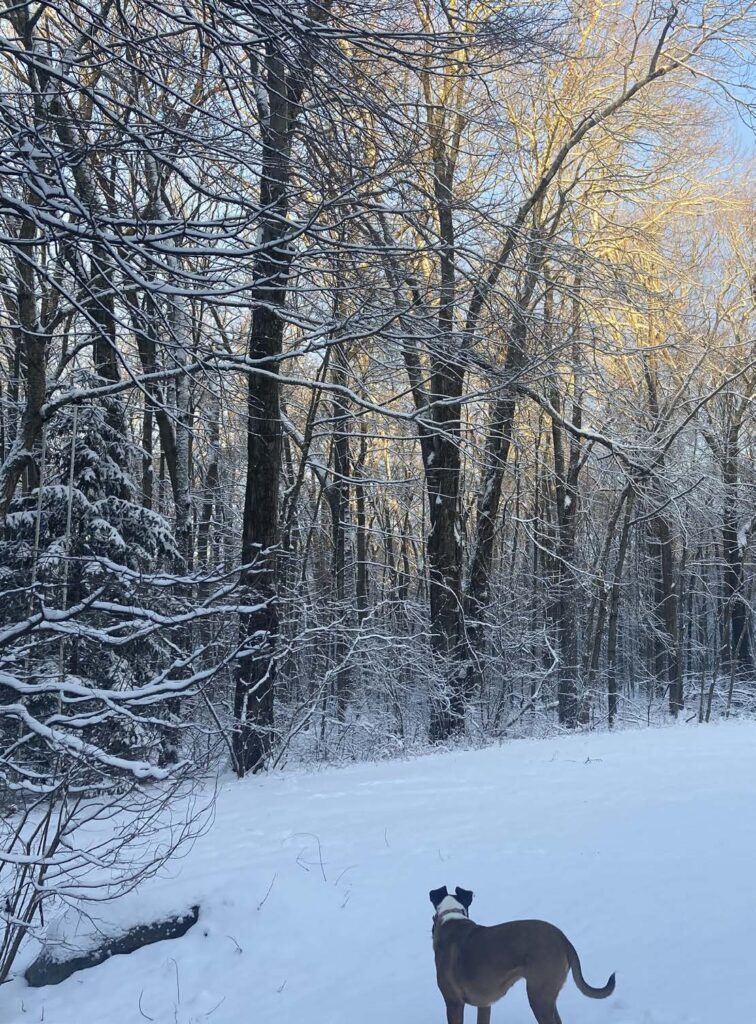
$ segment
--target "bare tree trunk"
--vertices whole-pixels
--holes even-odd
[[[591,644],[585,643],[583,662],[583,672],[589,693],[599,673],[601,651],[606,627],[609,595],[606,584],[608,565],[612,547],[616,538],[616,531],[620,516],[631,491],[631,486],[627,485],[621,493],[609,523],[597,572],[598,580],[598,592],[593,601],[587,618],[586,629],[586,636],[592,636]]]
[[[153,402],[146,393],[143,397],[142,423],[142,504],[147,509],[152,509],[153,503],[154,475],[153,433],[154,427]]]
[[[744,596],[745,575],[744,570],[744,552],[738,532],[738,468],[737,464],[740,417],[735,416],[727,435],[722,463],[722,476],[724,491],[722,518],[722,544],[724,563],[723,583],[725,606],[725,627],[726,649],[723,653],[725,664],[734,666],[736,671],[751,674],[754,662],[749,629],[749,608]]]
[[[332,480],[325,490],[332,520],[332,589],[336,619],[334,641],[334,658],[337,666],[336,689],[337,712],[340,720],[344,719],[351,692],[351,673],[346,665],[347,643],[345,632],[348,612],[346,601],[346,551],[347,519],[350,506],[349,456],[349,408],[337,391],[333,404]],[[336,343],[332,364],[332,380],[338,387],[346,387],[346,356],[342,343]]]
[[[143,439],[149,428],[149,451],[152,452],[152,418],[157,422],[163,470],[167,470],[170,483],[179,547],[182,556],[187,562],[191,543],[191,506],[189,490],[188,449],[189,425],[187,421],[188,380],[186,376],[177,386],[181,399],[175,393],[172,401],[168,402],[161,386],[155,383],[146,385]],[[155,375],[159,368],[157,342],[159,331],[159,313],[151,296],[147,296],[142,312],[131,306],[132,323],[143,372],[147,375]],[[183,417],[179,425],[178,407],[183,409]],[[143,466],[143,487],[147,467],[145,462]],[[150,498],[152,501],[152,482],[150,482]],[[173,406],[173,412],[169,411],[169,405]]]
[[[43,423],[42,410],[47,390],[46,363],[47,338],[39,321],[38,304],[35,289],[34,272],[29,261],[20,257],[15,260],[17,276],[16,308],[20,330],[19,361],[23,359],[25,379],[25,403],[18,432],[15,436],[0,470],[0,524],[3,523],[19,481],[32,458],[32,454],[41,434]],[[37,233],[31,220],[26,219],[22,222],[19,238],[21,243],[28,243]]]
[[[281,436],[278,381],[275,372],[276,364],[271,362],[269,375],[249,375],[247,425],[247,469],[242,539],[242,562],[245,567],[244,580],[250,600],[257,608],[240,616],[242,654],[237,660],[234,715],[237,724],[233,744],[238,775],[261,769],[272,745],[275,651],[278,629],[278,612],[276,604],[275,544],[277,540]],[[264,304],[254,308],[249,357],[255,360],[280,354],[283,334],[282,308],[285,300],[283,252],[276,261],[273,250],[266,258],[272,265],[258,268],[260,279],[265,280],[264,272],[276,284],[267,291]],[[278,308],[275,312],[268,307],[274,303]]]
[[[679,663],[678,606],[675,573],[674,544],[670,522],[662,511],[651,515],[649,527],[649,550],[652,560],[656,563],[654,573],[654,612],[657,622],[657,634],[654,639],[654,673],[658,681],[666,683],[670,713],[675,717],[683,707],[683,687]],[[656,428],[662,422],[654,354],[650,353],[644,359],[644,373],[649,399],[649,406]],[[655,463],[657,479],[661,479],[665,468],[663,451]]]
[[[213,561],[211,545],[211,528],[214,510],[219,497],[220,404],[217,396],[213,394],[209,400],[206,415],[209,425],[207,445],[208,449],[208,458],[204,479],[202,503],[197,535],[198,560],[205,566],[209,566]]]
[[[367,448],[366,427],[363,419],[360,430],[359,458],[354,468],[354,481],[356,524],[356,606],[358,625],[362,626],[367,615],[369,604],[368,549],[368,539],[365,498],[364,474],[366,466]]]
[[[428,574],[431,644],[438,671],[438,686],[431,699],[429,734],[432,743],[444,740],[464,728],[466,676],[461,663],[465,651],[461,586],[461,542],[459,516],[461,460],[460,456],[461,406],[465,372],[463,364],[459,361],[461,340],[454,331],[455,289],[455,240],[452,208],[453,156],[447,153],[440,129],[429,106],[429,116],[434,154],[434,197],[438,221],[440,282],[436,337],[429,355],[430,379],[427,393],[421,382],[421,368],[413,338],[405,339],[404,360],[416,407],[423,415],[419,428],[430,528],[426,547]]]
[[[654,611],[659,626],[655,646],[655,675],[665,682],[668,693],[670,713],[675,717],[683,707],[682,683],[679,671],[678,600],[672,532],[668,518],[660,514],[653,517],[650,527],[652,531],[649,546],[652,557],[656,563],[654,583],[655,602]]]
[[[438,687],[431,700],[429,736],[432,742],[444,740],[464,728],[466,675],[461,665],[464,650],[461,581],[461,543],[459,518],[461,397],[465,370],[448,354],[453,345],[447,311],[440,319],[443,338],[437,341],[431,359],[430,385],[427,394],[420,382],[420,366],[412,340],[405,342],[404,359],[416,406],[424,417],[419,423],[419,434],[424,470],[429,526],[426,548],[430,613],[431,644],[438,670]]]
[[[252,319],[248,348],[250,362],[263,365],[266,373],[248,373],[246,484],[242,533],[243,581],[255,609],[240,615],[241,654],[237,660],[234,700],[235,731],[233,745],[236,772],[240,775],[263,768],[272,748],[277,644],[279,621],[276,600],[276,562],[274,549],[278,539],[279,486],[282,458],[279,363],[282,351],[289,275],[293,256],[288,223],[292,136],[300,115],[300,102],[316,57],[316,43],[305,33],[296,58],[285,52],[286,43],[271,24],[265,43],[264,79],[259,82],[258,105],[262,130],[262,153],[260,173],[260,209],[264,211],[257,255],[253,266]],[[329,19],[331,3],[326,0],[307,11],[312,20],[322,23]]]
[[[191,432],[190,379],[186,373],[182,373],[176,380],[175,393],[175,468],[176,490],[175,495],[176,517],[176,532],[178,547],[186,569],[191,571],[194,562],[191,472]],[[181,340],[177,339],[175,347],[181,351],[180,359],[184,362],[186,355]]]
[[[582,714],[587,714],[587,708],[580,708],[581,674],[580,670],[578,601],[579,581],[575,568],[577,556],[577,519],[579,507],[579,477],[585,459],[580,439],[567,431],[556,419],[552,419],[552,441],[554,457],[555,507],[557,522],[557,536],[555,552],[557,567],[555,603],[557,638],[560,658],[558,678],[558,716],[560,724],[574,729]],[[580,301],[581,283],[579,275],[574,284],[572,316],[572,380],[571,423],[578,432],[582,425],[582,383],[580,377]],[[551,404],[557,413],[566,416],[566,404],[555,385],[551,392]],[[546,313],[546,330],[550,330],[550,313]],[[547,310],[551,304],[547,294]]]
[[[533,295],[544,260],[543,244],[534,244],[531,249],[531,263],[521,292],[518,297],[509,333],[509,341],[502,374],[509,385],[502,390],[495,404],[487,434],[480,493],[478,497],[476,523],[465,598],[465,615],[468,641],[471,651],[467,683],[468,692],[480,687],[482,680],[481,670],[486,645],[485,615],[490,599],[490,576],[493,558],[498,514],[505,468],[510,448],[517,401],[514,385],[525,363],[528,320]]]
[[[631,487],[627,498],[610,592],[607,643],[607,674],[608,716],[610,728],[615,723],[618,707],[617,662],[617,651],[619,612],[622,589],[622,579],[629,543],[631,521],[637,493]]]
[[[577,602],[579,583],[574,570],[576,555],[576,523],[579,496],[577,486],[579,463],[575,446],[571,445],[569,465],[565,467],[561,427],[554,423],[552,428],[555,462],[557,529],[556,559],[557,563],[556,612],[557,637],[560,659],[558,681],[558,715],[560,723],[572,729],[578,724],[580,667],[579,662]],[[550,402],[559,411],[559,397],[554,394]]]
[[[89,313],[94,328],[93,349],[93,361],[96,373],[104,380],[114,382],[120,379],[118,352],[116,345],[115,297],[115,286],[113,282],[115,271],[112,258],[107,252],[104,246],[94,245],[90,262],[90,276],[87,285],[90,295]]]

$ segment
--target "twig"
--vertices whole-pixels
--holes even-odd
[[[174,958],[169,958],[169,961],[173,963],[175,971],[176,984],[177,1002],[180,1007],[181,1004],[180,989],[179,972],[177,963]]]
[[[216,1006],[212,1010],[205,1014],[206,1019],[212,1015],[226,1000],[226,996],[223,996]]]
[[[325,872],[324,867],[322,855],[322,849],[320,841],[316,835],[316,840],[318,848],[319,864],[320,864],[321,872],[324,882],[327,881]]]
[[[145,1019],[149,1021],[154,1021],[154,1018],[145,1013],[142,1008],[142,1004],[143,990],[140,990],[138,1002],[138,1008],[141,1016]]]
[[[277,873],[274,873],[270,883],[266,892],[261,902],[257,906],[257,911],[261,910],[268,898],[272,889],[274,884],[277,877]]]
[[[296,833],[292,838],[299,836],[305,836],[314,839],[317,845],[318,853],[318,861],[324,882],[328,882],[324,867],[324,863],[322,853],[322,847],[319,837],[313,833]],[[302,861],[302,856],[305,852],[306,848],[297,855],[296,863],[305,870],[310,871],[306,862]]]
[[[342,871],[337,877],[334,883],[334,886],[337,886],[343,875],[357,867],[359,865],[350,865],[342,870]]]

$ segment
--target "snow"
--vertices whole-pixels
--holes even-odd
[[[8,1024],[76,1024],[80,1021],[137,1024],[146,1019],[163,1024],[232,1024],[280,1021],[284,1024],[385,1024],[386,1020],[442,1024],[445,1010],[435,983],[430,933],[433,910],[427,892],[442,885],[475,890],[470,917],[485,924],[522,917],[543,917],[564,929],[579,951],[586,980],[598,986],[616,969],[617,989],[607,1001],[591,1001],[580,995],[569,978],[558,1005],[565,1024],[714,1024],[753,1020],[752,955],[756,945],[756,874],[752,867],[756,838],[756,723],[736,722],[516,741],[484,750],[440,753],[409,760],[224,782],[219,793],[215,823],[188,854],[125,900],[93,908],[105,927],[200,903],[200,921],[184,937],[111,959],[52,988],[30,990],[19,977],[0,989],[0,1017]],[[521,983],[493,1010],[493,1024],[533,1024]],[[37,951],[30,946],[19,965],[23,969]]]

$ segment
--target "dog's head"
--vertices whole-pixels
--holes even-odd
[[[435,911],[433,920],[435,925],[445,919],[456,917],[469,917],[469,910],[473,897],[473,892],[456,886],[454,895],[449,894],[446,886],[430,891],[429,897]]]

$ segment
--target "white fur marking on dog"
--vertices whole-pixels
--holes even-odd
[[[456,917],[468,918],[468,914],[463,905],[453,896],[447,895],[438,906],[436,910],[437,915],[443,915],[443,919],[441,923]]]

